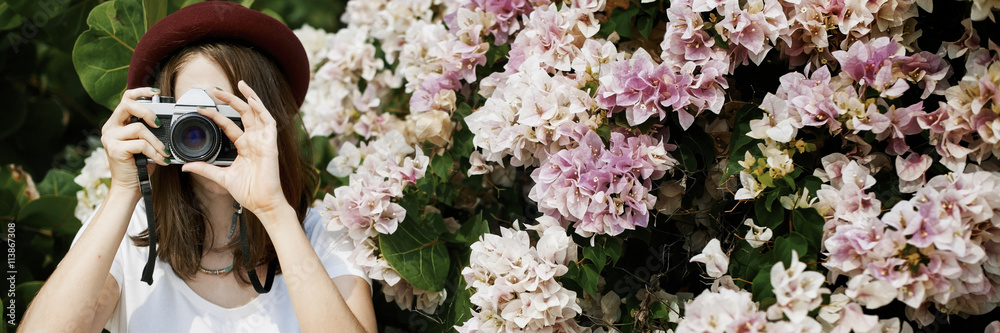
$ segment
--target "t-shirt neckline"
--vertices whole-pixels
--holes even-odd
[[[275,276],[274,288],[268,293],[264,294],[259,294],[246,304],[232,308],[227,308],[209,301],[204,298],[196,292],[181,278],[177,275],[169,265],[164,265],[166,279],[170,281],[187,299],[200,309],[216,314],[223,314],[231,316],[246,316],[258,312],[268,298],[275,293],[279,291],[283,282],[283,276],[279,274]],[[160,260],[158,264],[164,264]]]

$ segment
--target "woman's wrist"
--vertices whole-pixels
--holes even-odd
[[[289,221],[297,222],[297,215],[292,207],[288,203],[283,203],[270,208],[262,210],[254,213],[265,227],[266,230],[276,226],[280,226]],[[298,223],[294,224],[298,226]]]
[[[104,202],[106,204],[113,201],[122,200],[128,205],[126,206],[134,207],[142,198],[141,191],[137,188],[131,188],[123,186],[119,186],[112,182],[111,186],[108,187],[108,193],[105,197]]]

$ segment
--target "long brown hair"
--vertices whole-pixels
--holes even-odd
[[[225,42],[197,44],[183,48],[165,62],[155,82],[163,96],[175,96],[173,89],[179,69],[196,55],[202,55],[218,63],[223,69],[231,85],[230,89],[241,99],[246,100],[236,87],[238,81],[243,80],[255,90],[276,121],[279,173],[283,193],[288,202],[296,211],[300,226],[313,199],[318,177],[304,152],[300,150],[297,129],[304,126],[296,116],[298,108],[290,88],[283,74],[272,60],[247,46]],[[158,242],[158,258],[169,263],[177,275],[189,280],[197,273],[204,249],[206,232],[229,232],[211,230],[204,210],[193,192],[191,175],[180,171],[180,164],[165,167],[159,166],[151,176]],[[260,221],[253,213],[244,210],[247,226],[247,238],[250,245],[250,266],[245,268],[237,230],[224,249],[230,251],[234,258],[233,271],[242,283],[249,284],[246,271],[267,263],[277,257],[272,243]],[[149,246],[148,230],[131,239],[139,246]]]

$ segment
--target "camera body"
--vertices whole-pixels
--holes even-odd
[[[175,103],[173,97],[159,96],[141,98],[137,101],[152,109],[162,125],[160,128],[154,128],[144,123],[149,130],[171,151],[171,164],[183,164],[188,162],[201,161],[220,166],[228,166],[235,160],[237,153],[235,146],[216,124],[210,119],[197,112],[198,107],[216,110],[243,128],[240,116],[233,108],[225,104],[217,104],[205,90],[200,88],[192,88],[182,95]],[[130,122],[142,122],[139,118],[132,117]]]

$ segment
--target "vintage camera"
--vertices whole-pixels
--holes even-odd
[[[198,107],[216,110],[236,123],[239,127],[243,128],[240,116],[233,108],[225,104],[217,104],[205,90],[200,88],[192,88],[182,95],[175,103],[173,97],[162,96],[142,97],[137,100],[151,108],[163,125],[159,128],[147,127],[171,152],[171,164],[182,164],[195,161],[201,161],[220,166],[229,166],[237,156],[237,151],[234,145],[218,126],[210,119],[196,112]],[[138,122],[142,120],[132,116],[131,122]]]

